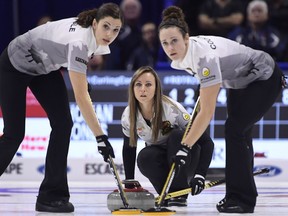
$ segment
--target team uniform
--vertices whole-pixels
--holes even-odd
[[[29,87],[39,102],[46,112],[52,128],[46,157],[45,176],[39,190],[38,201],[43,202],[48,202],[56,200],[66,200],[70,197],[67,181],[67,157],[70,139],[71,130],[73,122],[71,116],[66,86],[60,70],[64,66],[69,70],[85,74],[87,69],[88,58],[94,55],[100,55],[110,53],[109,46],[97,46],[92,27],[84,28],[76,24],[76,18],[70,18],[53,22],[49,22],[33,29],[11,41],[7,48],[2,54],[0,60],[0,100],[3,116],[5,123],[4,133],[0,138],[0,175],[4,172],[6,168],[11,161],[19,146],[23,139],[25,132],[25,117],[26,95],[27,86]]]
[[[163,127],[161,132],[156,142],[153,141],[152,134],[152,130],[148,124],[147,126],[147,120],[144,119],[140,111],[138,109],[137,116],[137,121],[136,125],[137,131],[137,135],[148,145],[156,144],[158,145],[165,144],[167,141],[169,133],[165,132],[170,130],[174,127],[177,127],[185,131],[186,126],[190,120],[190,116],[185,109],[180,103],[173,100],[174,105],[168,102],[163,101]],[[124,111],[122,115],[121,121],[123,132],[125,136],[130,137],[130,133],[129,126],[130,125],[129,118],[129,106],[127,106]]]
[[[12,64],[18,71],[32,75],[37,75],[46,74],[59,69],[60,67],[64,67],[75,72],[86,73],[88,60],[92,55],[101,55],[110,53],[110,50],[108,46],[97,46],[92,27],[84,28],[78,25],[75,18],[69,18],[61,20],[47,23],[31,30],[24,34],[14,39],[8,46],[8,52],[9,58]]]
[[[172,61],[171,67],[176,69],[185,70],[197,78],[200,83],[200,88],[204,88],[221,83],[222,87],[227,89],[227,110],[228,116],[225,125],[226,157],[226,167],[225,171],[226,185],[226,198],[230,198],[236,200],[246,206],[255,208],[257,192],[253,176],[253,158],[252,131],[254,124],[262,118],[275,101],[281,90],[281,78],[283,74],[270,55],[262,51],[255,50],[228,39],[214,36],[198,36],[196,37],[190,37],[187,54],[182,60]]]
[[[163,114],[162,118],[163,122],[163,126],[156,141],[153,141],[152,132],[150,121],[144,119],[140,111],[137,111],[137,117],[136,128],[138,137],[144,141],[146,146],[139,152],[137,159],[137,164],[141,173],[149,179],[156,191],[160,194],[168,175],[172,161],[172,157],[175,156],[181,145],[181,141],[186,127],[190,119],[190,116],[181,104],[169,98],[170,102],[163,99],[162,101],[163,107]],[[184,169],[181,169],[180,174],[176,176],[170,188],[170,192],[175,191],[189,187],[188,184],[187,179],[193,177],[195,173],[200,174],[205,177],[211,161],[214,146],[213,142],[208,134],[204,133],[188,156],[188,163],[186,164]],[[127,106],[123,112],[121,121],[123,134],[124,134],[123,157],[124,166],[126,179],[134,179],[135,164],[136,158],[136,148],[129,146],[130,129],[129,114],[129,106]]]

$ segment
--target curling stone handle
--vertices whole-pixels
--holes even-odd
[[[134,179],[125,179],[127,180],[122,180],[122,184],[134,186],[132,187],[137,188],[142,187],[140,183],[138,183],[140,182]]]

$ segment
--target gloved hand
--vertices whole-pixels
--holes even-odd
[[[113,158],[115,158],[114,151],[109,141],[108,142],[108,137],[106,135],[102,135],[100,136],[96,136],[96,138],[98,145],[98,151],[103,157],[105,162],[107,162],[109,157],[109,155]]]
[[[188,154],[191,149],[184,145],[181,145],[181,147],[173,158],[173,162],[175,163],[175,176],[179,174],[181,167],[185,165],[186,163],[186,161]]]
[[[202,175],[196,174],[193,179],[192,178],[189,184],[192,190],[191,193],[192,196],[199,194],[200,194],[205,187],[205,179]]]

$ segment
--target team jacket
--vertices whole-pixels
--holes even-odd
[[[260,80],[265,80],[269,79],[273,72],[275,63],[271,56],[263,51],[255,50],[231,40],[225,38],[214,36],[199,36],[195,37],[190,37],[188,49],[186,55],[182,60],[172,61],[171,67],[176,69],[185,70],[196,77],[200,82],[201,88],[210,86],[221,83],[222,87],[226,88],[239,89],[244,88],[252,82]]]
[[[32,75],[39,75],[46,74],[52,71],[58,70],[60,67],[64,67],[75,72],[86,73],[87,67],[88,59],[92,54],[97,55],[101,55],[110,53],[110,50],[108,46],[100,46],[96,44],[96,39],[95,39],[92,27],[84,28],[75,23],[76,18],[69,18],[47,23],[39,26],[14,39],[8,46],[8,53],[11,63],[18,71]]]
[[[160,134],[156,142],[152,142],[152,130],[154,129],[149,127],[143,118],[140,112],[138,112],[137,127],[137,134],[140,138],[146,142],[146,145],[162,144],[165,145],[170,131],[171,127],[181,127],[184,131],[190,119],[190,116],[180,103],[170,99],[175,105],[168,103],[163,101],[164,114],[163,115],[163,127],[160,132]],[[125,174],[126,179],[134,179],[135,171],[136,151],[138,150],[134,147],[130,147],[129,144],[130,131],[129,130],[129,107],[126,108],[123,113],[122,118],[122,124],[124,136],[124,140],[122,152]],[[202,136],[197,142],[201,147],[201,155],[196,171],[196,173],[201,175],[205,177],[211,161],[214,147],[214,143],[206,131]],[[166,131],[165,135],[162,134],[163,131]]]
[[[171,99],[172,103],[169,103],[163,100],[163,113],[162,120],[163,126],[160,132],[156,142],[153,142],[152,135],[152,130],[154,129],[148,126],[139,110],[137,116],[136,129],[137,127],[137,134],[147,145],[156,144],[165,144],[166,140],[167,140],[170,129],[174,127],[179,127],[185,130],[186,126],[190,119],[190,116],[181,104]],[[129,106],[127,106],[124,111],[121,118],[122,130],[125,136],[130,137],[130,133],[129,110]]]

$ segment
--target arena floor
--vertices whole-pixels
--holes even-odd
[[[38,190],[39,182],[18,182],[0,181],[0,216],[14,216],[19,215],[23,216],[68,215],[79,216],[112,215],[107,206],[107,197],[116,187],[115,182],[102,182],[98,183],[84,182],[71,182],[70,184],[71,201],[75,207],[75,213],[62,214],[42,213],[34,211],[35,206],[35,202]],[[255,211],[253,215],[257,216],[286,215],[288,214],[288,182],[277,182],[272,184],[271,182],[257,182],[259,196]],[[182,216],[187,215],[203,215],[207,216],[212,215],[230,215],[228,214],[219,214],[215,207],[216,203],[224,197],[225,189],[225,184],[207,189],[197,196],[192,197],[191,194],[188,199],[188,207],[174,207],[169,209],[176,210],[176,215]],[[150,184],[141,183],[144,188],[155,194],[155,191],[148,185]]]

